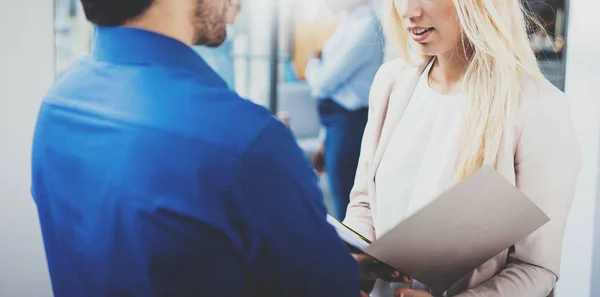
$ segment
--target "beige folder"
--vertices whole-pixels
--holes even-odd
[[[409,217],[365,248],[365,252],[437,291],[445,291],[462,278],[485,262],[526,237],[549,221],[548,217],[530,200],[520,191],[502,177],[491,167],[485,167],[451,189],[413,215]]]

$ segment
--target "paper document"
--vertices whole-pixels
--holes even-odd
[[[370,245],[370,241],[355,231],[351,229],[345,225],[341,223],[334,218],[327,214],[327,221],[333,226],[334,226],[338,234],[343,241],[352,246],[360,250],[363,250]]]
[[[443,292],[479,266],[523,239],[550,220],[533,202],[490,167],[485,167],[449,190],[419,211],[404,220],[388,232],[371,243],[353,235],[353,231],[337,221],[332,223],[344,241],[415,279],[438,292]]]

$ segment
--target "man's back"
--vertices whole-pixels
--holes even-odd
[[[99,27],[97,33],[93,55],[72,67],[48,94],[41,108],[33,147],[33,195],[38,206],[55,296],[321,296],[358,296],[357,267],[324,219],[324,211],[313,173],[287,130],[264,110],[228,91],[224,82],[188,47],[168,37],[136,29]]]

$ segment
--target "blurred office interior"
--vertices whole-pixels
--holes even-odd
[[[36,1],[32,0],[3,0],[0,5],[4,54],[0,55],[2,106],[2,136],[7,143],[8,152],[14,154],[15,159],[2,153],[0,167],[0,287],[0,296],[10,297],[27,296],[51,296],[35,209],[28,194],[29,180],[28,172],[30,137],[39,102],[45,90],[76,60],[88,54],[95,29],[86,21],[79,0]],[[600,75],[600,43],[594,29],[600,27],[597,14],[600,4],[593,0],[526,0],[528,9],[537,15],[548,32],[549,37],[532,31],[532,45],[538,54],[540,66],[550,81],[573,99],[573,113],[584,152],[585,161],[565,238],[563,274],[554,294],[559,297],[600,296],[600,240],[600,225],[597,198],[600,121],[600,96],[594,86]],[[241,12],[235,24],[228,29],[232,46],[230,58],[234,64],[235,89],[241,96],[270,109],[274,114],[284,112],[288,114],[290,127],[309,160],[323,141],[323,129],[320,125],[316,99],[312,98],[304,74],[306,54],[315,49],[320,49],[335,29],[338,17],[328,11],[322,0],[240,0]],[[326,206],[330,204],[326,179],[321,177]],[[393,50],[385,45],[385,60],[393,59],[395,55]],[[9,103],[10,99],[20,101],[16,111]],[[381,0],[377,0],[372,4],[380,12]],[[379,32],[383,45],[383,32]]]
[[[312,96],[304,77],[307,54],[313,50],[321,48],[335,29],[339,16],[330,12],[324,2],[319,0],[240,0],[241,10],[235,24],[229,28],[228,33],[232,47],[229,58],[233,61],[235,80],[234,90],[245,98],[269,108],[274,114],[282,112],[289,116],[290,126],[300,145],[309,159],[317,151],[323,140],[324,131],[320,124],[316,101]],[[549,34],[549,38],[539,32],[532,33],[532,45],[537,51],[541,67],[549,80],[559,88],[564,90],[565,76],[564,52],[565,46],[564,32],[566,27],[565,16],[565,4],[563,0],[529,0],[526,7],[536,15]],[[54,0],[56,56],[56,75],[60,76],[74,61],[88,54],[92,42],[93,28],[86,20],[80,2],[76,0]],[[326,204],[330,206],[328,186],[325,178],[321,178]],[[396,58],[393,50],[387,46],[385,56],[386,60]],[[380,16],[382,0],[376,0],[372,4]],[[385,46],[383,32],[374,32],[380,35],[381,44]]]

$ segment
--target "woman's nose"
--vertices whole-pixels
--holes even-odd
[[[395,0],[397,10],[399,15],[401,19],[405,20],[414,18],[422,16],[421,1],[423,0]]]

